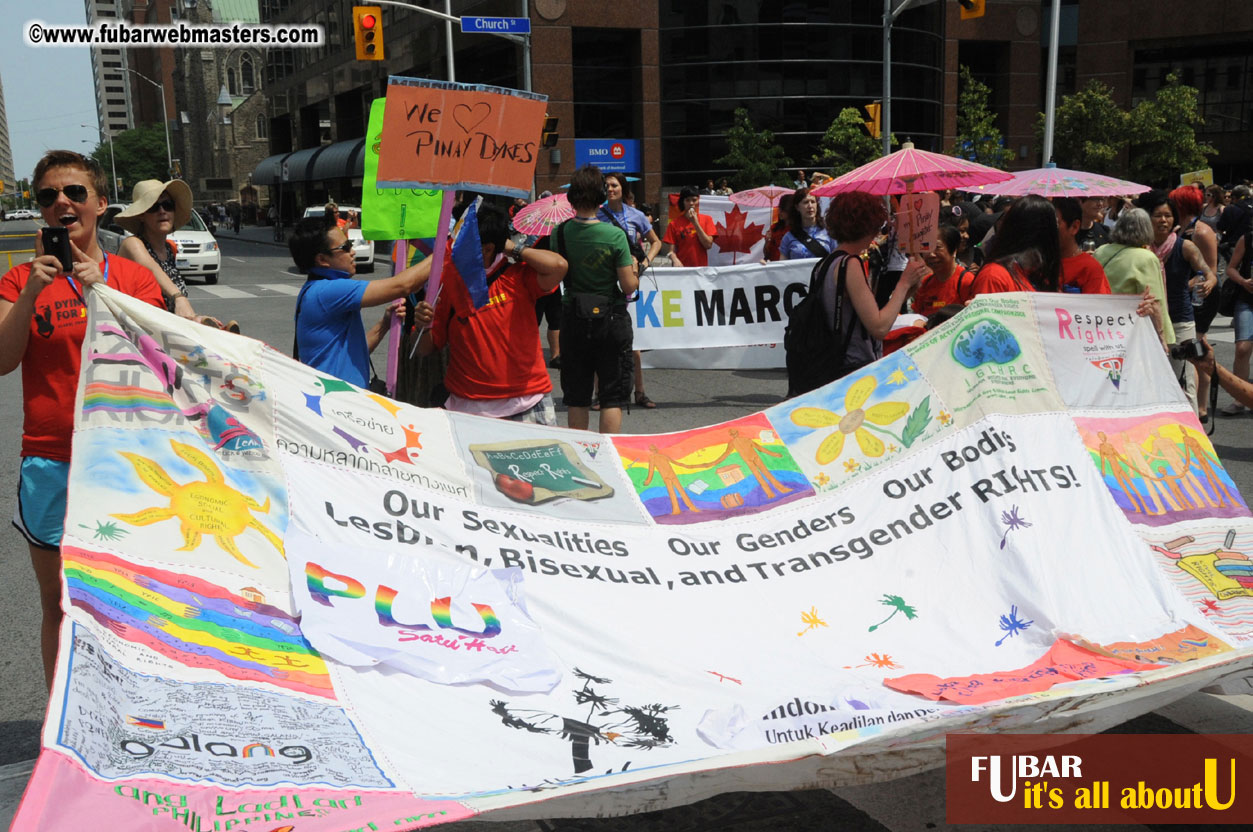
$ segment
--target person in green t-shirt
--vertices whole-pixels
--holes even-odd
[[[599,429],[601,433],[618,433],[621,427],[621,408],[629,399],[632,380],[632,322],[627,310],[627,298],[638,288],[638,276],[624,231],[614,225],[596,220],[597,210],[605,198],[602,174],[597,167],[588,165],[576,171],[567,197],[577,216],[557,227],[549,244],[570,263],[566,278],[560,343],[562,399],[568,410],[568,427],[588,430],[594,385],[598,385],[600,406]]]

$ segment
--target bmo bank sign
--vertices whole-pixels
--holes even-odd
[[[639,141],[626,139],[575,139],[575,159],[577,168],[591,163],[600,168],[602,172],[636,172],[640,171],[639,148]]]

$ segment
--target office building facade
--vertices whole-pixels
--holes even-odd
[[[638,195],[651,202],[665,192],[730,173],[715,161],[726,152],[725,134],[738,107],[746,108],[757,127],[770,129],[793,163],[783,180],[796,168],[808,169],[820,138],[840,110],[879,100],[883,86],[883,1],[658,0],[622,5],[590,0],[468,0],[453,4],[458,15],[519,16],[525,8],[532,25],[530,75],[533,89],[549,97],[548,114],[558,118],[559,141],[536,165],[536,190],[555,190],[570,180],[579,139],[636,139],[641,144]],[[371,99],[384,95],[388,74],[447,79],[448,36],[443,23],[415,11],[382,8],[386,61],[366,62],[354,58],[351,0],[261,0],[261,21],[317,22],[327,29],[327,44],[316,50],[269,50],[266,70],[271,155],[253,175],[257,184],[279,187],[283,160],[288,160],[287,204],[295,208],[333,197],[345,203],[359,200],[366,119]],[[957,3],[938,0],[903,12],[892,27],[892,128],[898,138],[938,152],[951,148],[955,134],[958,68],[966,62],[990,85],[1001,125],[1018,169],[1040,165],[1034,129],[1036,114],[1043,110],[1049,0],[988,0],[985,17],[962,22]],[[1092,76],[1107,80],[1127,107],[1150,76],[1208,44],[1248,42],[1253,2],[1217,0],[1179,25],[1168,12],[1176,4],[1146,0],[1062,0],[1063,40],[1059,89],[1071,92]],[[1221,149],[1217,168],[1250,146],[1244,95],[1248,66],[1233,53],[1228,64],[1206,55],[1191,77],[1237,84],[1206,93],[1207,126],[1221,123],[1230,136],[1205,137]],[[455,80],[523,88],[527,76],[522,50],[512,42],[486,35],[464,34],[452,27]],[[1145,5],[1161,13],[1140,13]]]

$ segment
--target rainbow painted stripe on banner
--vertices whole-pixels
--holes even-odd
[[[233,679],[262,682],[302,693],[334,698],[333,688],[324,661],[304,638],[296,621],[280,609],[232,593],[215,584],[194,577],[136,565],[110,555],[88,551],[67,545],[63,547],[64,567],[71,605],[88,613],[97,622],[128,641],[139,644],[186,666],[211,669]]]
[[[138,411],[147,411],[175,416],[181,415],[181,411],[169,395],[142,387],[119,385],[101,382],[92,382],[87,385],[84,394],[82,412],[84,416],[99,412],[108,413],[128,413]]]

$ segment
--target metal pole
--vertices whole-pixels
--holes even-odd
[[[1043,158],[1040,164],[1045,165],[1052,161],[1053,153],[1056,90],[1061,0],[1052,0],[1050,31],[1049,64],[1047,72],[1045,110],[1046,117],[1043,141]]]
[[[523,36],[522,50],[523,48],[523,87],[525,91],[532,92],[532,48],[531,35],[527,34]],[[521,17],[529,19],[528,0],[521,0]]]
[[[449,81],[455,82],[454,52],[453,41],[453,33],[451,11],[451,0],[444,0],[445,30],[447,45],[447,54],[446,58],[448,77]]]
[[[172,148],[170,136],[167,106],[163,87],[160,84],[135,70],[125,67],[125,71],[133,74],[151,84],[158,90],[160,97],[167,151],[167,175],[172,175],[173,170],[172,163]]]
[[[881,132],[884,157],[891,153],[890,137],[892,132],[891,112],[892,108],[891,91],[891,28],[894,17],[892,11],[892,0],[884,0],[883,29],[883,78],[881,110]]]
[[[113,182],[114,202],[116,203],[120,202],[118,194],[118,188],[116,172],[114,145],[111,131],[106,134],[108,136],[110,147],[111,170]]]
[[[172,150],[170,136],[169,124],[166,101],[164,91],[159,85],[157,85],[160,92],[160,98],[162,107],[163,121],[165,129],[165,134],[167,150],[167,176],[173,176],[172,159]]]
[[[117,183],[115,160],[114,146],[112,133],[98,126],[98,135],[107,137],[110,147],[110,154],[111,170],[113,177],[113,185],[114,203],[119,202]],[[79,123],[83,127],[89,127],[90,125],[86,123]],[[82,141],[87,142],[87,140]]]

